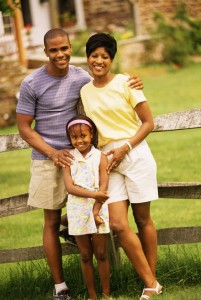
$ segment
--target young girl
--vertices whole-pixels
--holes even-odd
[[[107,167],[108,161],[106,156],[99,150],[94,147],[97,145],[97,130],[93,122],[87,116],[79,115],[70,120],[67,124],[66,128],[67,134],[74,148],[70,152],[74,159],[72,164],[63,168],[64,181],[68,192],[67,213],[69,234],[74,235],[76,240],[81,257],[81,264],[84,280],[91,300],[95,300],[96,296],[93,266],[93,253],[97,259],[98,269],[104,298],[109,297],[110,289],[110,268],[106,248],[106,234],[109,233],[109,221],[108,208],[105,202],[109,197],[107,193],[108,181]]]

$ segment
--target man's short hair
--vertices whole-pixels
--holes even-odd
[[[64,36],[68,38],[69,41],[69,37],[67,33],[63,29],[57,28],[53,28],[55,29],[52,29],[47,32],[46,33],[44,36],[44,44],[45,48],[47,45],[47,41],[48,39],[52,39],[58,37],[58,36],[63,37],[64,37]]]

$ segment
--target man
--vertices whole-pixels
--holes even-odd
[[[69,65],[72,49],[67,33],[61,29],[56,28],[48,31],[44,37],[45,54],[49,59],[48,64],[36,70],[25,78],[21,84],[19,100],[17,106],[17,123],[21,137],[32,147],[31,178],[29,189],[29,194],[28,205],[44,209],[44,219],[43,244],[47,259],[55,284],[53,299],[73,299],[63,277],[61,245],[58,234],[61,220],[61,209],[66,205],[66,191],[63,180],[61,167],[70,164],[70,158],[72,159],[68,151],[71,147],[69,142],[66,137],[65,126],[68,121],[77,114],[76,108],[80,94],[80,88],[91,80],[90,75],[85,71],[75,66]],[[135,83],[131,82],[132,87],[142,88],[142,84],[140,80],[136,78]],[[35,128],[31,126],[35,119]]]

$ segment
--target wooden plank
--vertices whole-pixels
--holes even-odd
[[[115,266],[117,267],[121,265],[121,257],[119,249],[119,244],[117,240],[117,236],[113,234],[113,233],[111,230],[109,234],[107,234],[107,248],[109,260],[111,265]]]
[[[28,193],[24,193],[26,194],[22,194],[6,198],[4,198],[0,199],[0,217],[3,217],[13,215],[20,213],[26,212],[32,210],[36,209],[31,207],[27,206]]]
[[[1,135],[0,138],[0,152],[2,152],[16,150],[29,148],[29,145],[21,138],[19,134],[10,134],[6,135]]]
[[[188,129],[199,128],[201,127],[201,108],[197,108],[193,109],[179,112],[175,112],[158,116],[154,117],[154,122],[155,126],[153,131],[156,132],[178,130]]]
[[[181,244],[196,243],[200,243],[201,241],[201,226],[194,226],[192,227],[182,227],[170,228],[158,229],[157,232],[158,241],[158,245],[168,245]],[[116,236],[114,236],[115,248],[121,247]]]
[[[38,260],[46,257],[44,252],[43,250],[43,246],[38,246],[36,247],[25,248],[11,249],[6,249],[0,250],[0,263],[11,263],[23,261]],[[61,244],[62,248],[62,255],[78,254],[79,252],[77,246],[74,245],[69,242],[66,242]]]
[[[168,182],[164,183],[160,183],[158,184],[159,194],[160,199],[161,198],[184,199],[201,199],[201,183],[197,182],[185,182],[181,183],[177,182]],[[24,194],[18,195],[6,198],[4,198],[0,199],[0,217],[3,217],[25,212],[36,209],[28,206],[27,205],[28,194],[26,193]]]
[[[201,199],[201,182],[168,182],[166,183],[159,183],[158,185],[159,197],[162,198],[167,198],[186,199]]]
[[[201,226],[196,226],[198,227],[187,227],[169,228],[161,229],[157,230],[158,238],[158,245],[164,245],[179,244],[196,243],[201,242]]]
[[[196,108],[194,109],[184,111],[171,113],[158,116],[154,117],[154,122],[155,126],[153,131],[156,132],[187,129],[197,128],[201,128],[201,108]],[[29,148],[29,145],[23,140],[22,139],[19,134],[9,134],[7,135],[1,135],[0,138],[0,152]],[[79,101],[77,109],[79,113],[84,113],[83,108],[81,103]]]
[[[187,227],[169,228],[161,229],[157,230],[158,238],[158,245],[184,244],[191,243],[196,243],[201,242],[201,225],[196,227]],[[23,261],[35,260],[45,258],[45,254],[43,250],[43,246],[39,246],[37,247],[24,248],[12,249],[6,249],[0,250],[0,263],[11,263]],[[69,242],[61,243],[62,247],[62,255],[66,255],[77,254],[79,253],[77,246],[74,245]],[[118,249],[119,245],[115,236],[113,242],[114,240],[115,245],[114,245],[117,255],[119,255]],[[120,263],[119,258],[117,263]]]

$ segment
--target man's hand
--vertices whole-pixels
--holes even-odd
[[[64,149],[60,150],[54,152],[56,153],[52,153],[54,154],[49,157],[54,161],[54,165],[60,168],[62,167],[69,166],[73,163],[74,158],[70,153],[68,149]]]
[[[128,85],[132,88],[134,88],[138,90],[142,90],[144,87],[142,80],[137,76],[133,75],[130,75],[127,81],[128,81]],[[128,75],[127,73],[126,75]]]

